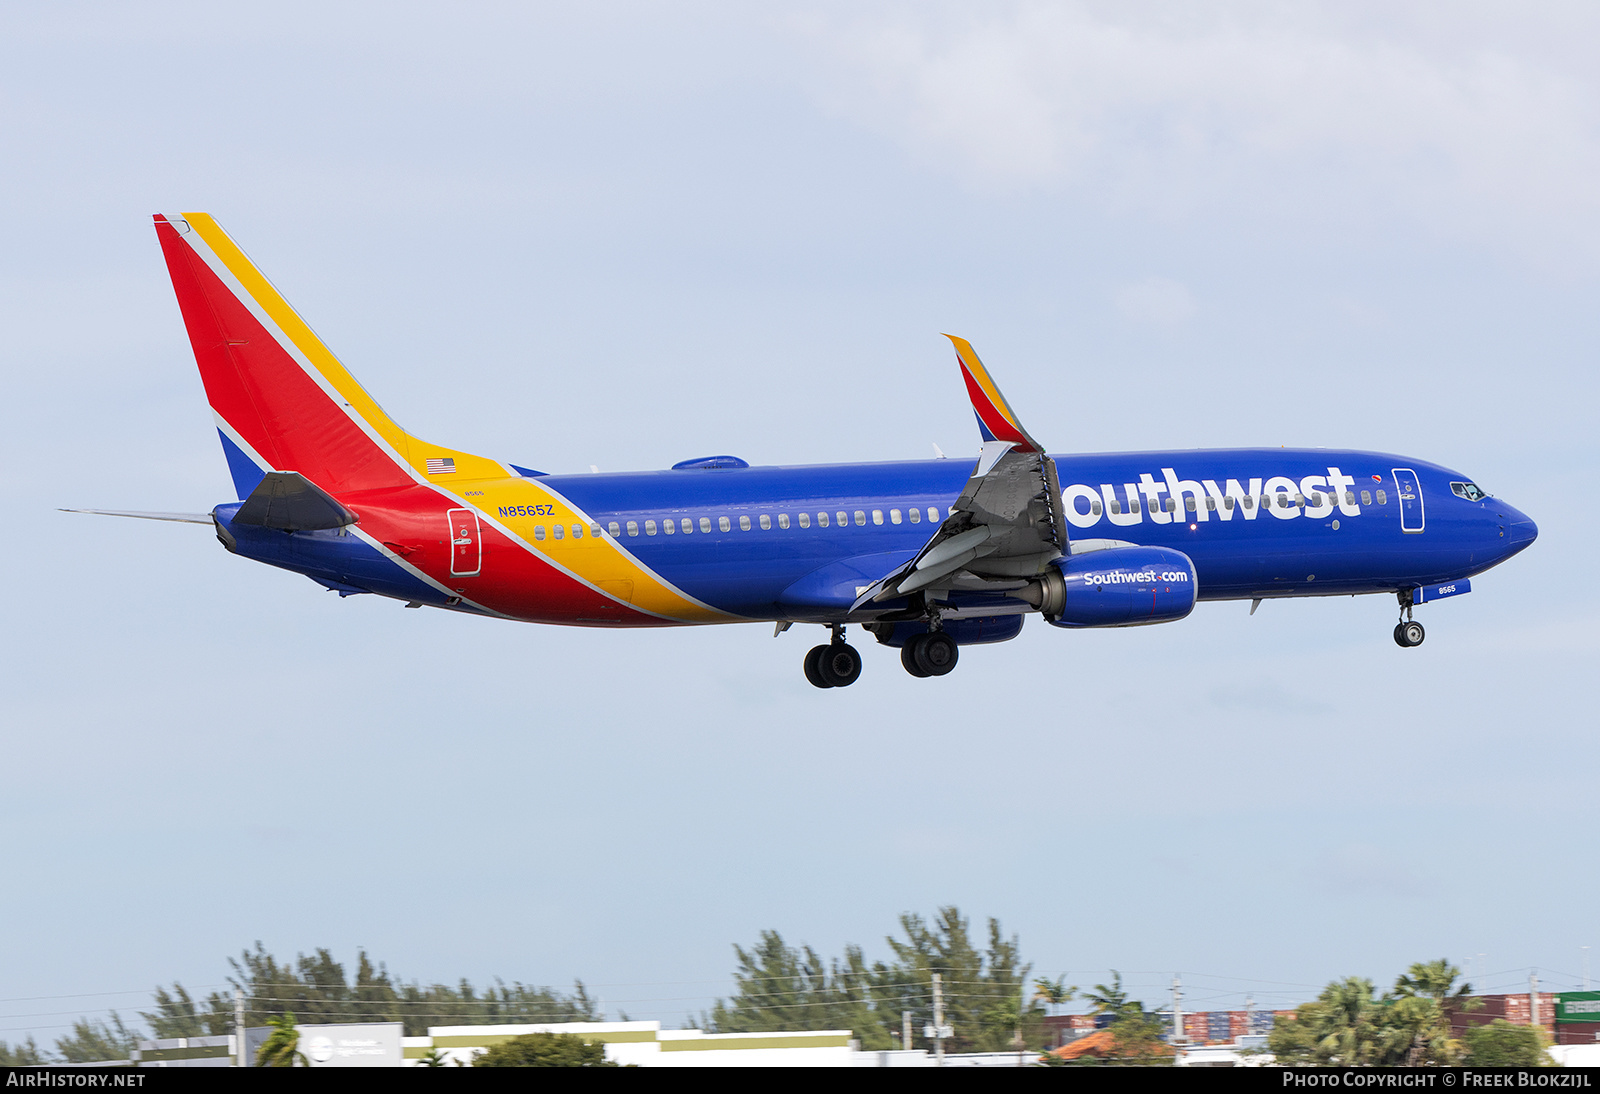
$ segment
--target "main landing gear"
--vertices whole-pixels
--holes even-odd
[[[845,641],[843,624],[833,624],[831,628],[833,637],[829,644],[814,647],[805,655],[804,670],[807,680],[818,688],[843,687],[854,683],[860,675],[862,664],[860,653]]]
[[[1393,631],[1394,641],[1403,648],[1409,648],[1421,645],[1425,638],[1425,628],[1411,618],[1413,603],[1411,590],[1402,590],[1397,594],[1402,618]]]
[[[901,661],[904,667],[912,676],[922,678],[946,675],[955,667],[959,654],[959,646],[943,631],[931,631],[914,636],[902,649]]]
[[[820,688],[844,687],[854,683],[861,673],[862,662],[860,653],[845,641],[843,624],[829,624],[833,640],[828,644],[814,647],[806,653],[803,664],[806,678],[814,686]],[[943,676],[952,671],[958,660],[959,648],[953,639],[940,629],[912,636],[901,649],[902,665],[911,676],[922,678]],[[880,641],[885,641],[885,634],[880,632]]]

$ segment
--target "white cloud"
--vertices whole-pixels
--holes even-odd
[[[1600,80],[1572,40],[1594,38],[1594,14],[1556,5],[1511,8],[1350,6],[1227,4],[1196,10],[1168,6],[1022,3],[962,18],[949,9],[897,8],[889,15],[852,16],[810,28],[834,60],[825,96],[835,108],[980,188],[1002,190],[1071,186],[1095,189],[1117,204],[1174,215],[1215,202],[1340,219],[1393,210],[1452,235],[1534,247],[1556,244],[1600,255]]]

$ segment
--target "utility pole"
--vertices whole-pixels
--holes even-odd
[[[912,1047],[912,1021],[911,1017],[912,1013],[909,1009],[902,1012],[902,1048],[909,1051]]]
[[[1173,1023],[1172,1044],[1178,1045],[1186,1042],[1181,1005],[1181,980],[1179,974],[1175,973],[1172,982],[1172,1001]]]
[[[934,1011],[933,1023],[924,1027],[924,1036],[935,1041],[936,1066],[944,1066],[944,1041],[953,1035],[953,1029],[945,1024],[944,1017],[942,993],[942,979],[940,974],[934,973],[932,977],[932,984]]]
[[[1256,1027],[1253,996],[1248,994],[1245,1003],[1246,1023],[1246,1035],[1254,1035]]]
[[[236,988],[234,995],[234,1022],[235,1030],[236,1066],[243,1067],[251,1066],[248,1059],[246,1041],[244,996],[242,990]]]
[[[1537,973],[1530,971],[1529,982],[1530,1023],[1534,1028],[1539,1028],[1538,983]]]

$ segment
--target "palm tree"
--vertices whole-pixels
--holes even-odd
[[[1127,994],[1121,984],[1120,973],[1113,968],[1113,984],[1109,986],[1102,984],[1095,985],[1094,990],[1085,993],[1085,1000],[1093,1006],[1094,1013],[1120,1016],[1128,1007],[1129,1003]]]
[[[268,1018],[268,1024],[273,1027],[273,1031],[259,1049],[256,1058],[256,1067],[278,1067],[309,1066],[309,1060],[298,1048],[299,1035],[294,1015],[290,1012],[279,1016]]]
[[[1053,1015],[1055,1006],[1064,1005],[1075,997],[1078,987],[1065,985],[1065,978],[1064,974],[1053,981],[1046,978],[1036,978],[1034,982],[1035,990],[1033,1001],[1038,1002],[1042,1001],[1050,1008],[1048,1012]]]

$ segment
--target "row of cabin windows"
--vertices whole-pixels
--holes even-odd
[[[865,526],[868,522],[880,526],[886,523],[884,510],[875,509],[870,511],[861,510],[818,511],[814,518],[818,528],[827,528],[835,524],[840,527]],[[771,530],[774,524],[783,531],[795,526],[805,530],[812,526],[813,514],[806,512],[796,514],[780,513],[775,516],[761,513],[753,522],[749,515],[740,515],[737,520],[740,531],[751,531],[758,523],[760,530]],[[675,520],[669,518],[660,522],[659,531],[667,535],[693,533],[697,521],[688,517]],[[923,519],[923,509],[913,508],[903,513],[898,509],[887,510],[887,523],[897,526],[905,522],[918,525]],[[654,536],[659,532],[656,520],[644,520],[642,528],[644,536]],[[724,532],[732,531],[733,519],[727,516],[717,517],[717,528]],[[712,531],[712,518],[700,516],[697,529],[704,534]],[[627,521],[626,536],[637,537],[642,530],[638,521]],[[931,523],[938,523],[941,519],[939,508],[930,506],[926,510],[926,519]],[[615,538],[624,533],[618,522],[612,521],[608,529]],[[953,509],[946,514],[953,515]]]
[[[826,528],[835,521],[839,527],[865,526],[869,519],[868,510],[839,510],[834,512],[820,511],[815,516],[817,527]],[[665,519],[660,523],[659,530],[667,535],[693,533],[697,521],[686,517],[679,520]],[[788,530],[793,522],[803,529],[811,528],[812,514],[802,512],[797,514],[780,513],[775,517],[778,528]],[[923,518],[921,509],[911,508],[903,515],[900,509],[888,509],[888,523],[898,526],[905,520],[918,525]],[[1275,494],[1279,508],[1301,507],[1309,504],[1305,495],[1280,493]],[[1239,499],[1246,510],[1270,507],[1272,495],[1247,495]],[[1314,507],[1338,503],[1338,495],[1313,492],[1309,503]],[[775,519],[768,514],[761,514],[755,519],[761,530],[771,530]],[[751,531],[755,525],[749,515],[739,515],[737,521],[740,531]],[[716,518],[716,527],[723,532],[732,531],[733,519],[727,516]],[[550,539],[561,540],[568,534],[564,525],[553,525],[549,532]],[[658,532],[656,520],[645,520],[642,527],[644,536],[655,536]],[[1141,500],[1132,496],[1125,507],[1129,514],[1141,513]],[[870,510],[870,522],[881,527],[885,522],[884,510]],[[699,517],[698,528],[702,534],[714,530],[711,517]],[[640,533],[640,522],[626,521],[626,536],[637,537]],[[616,539],[623,535],[623,527],[616,521],[611,521],[606,530]],[[1175,498],[1161,499],[1161,510],[1170,513],[1177,511]],[[575,524],[570,527],[571,539],[581,539],[585,534],[585,525]],[[1184,497],[1186,512],[1197,512],[1197,499],[1191,494]],[[929,523],[940,522],[939,508],[929,506],[926,511]],[[1233,511],[1236,498],[1229,494],[1221,499],[1223,509]],[[1362,505],[1373,505],[1373,491],[1361,490],[1360,496]],[[1207,511],[1217,511],[1218,498],[1210,495],[1204,499]],[[534,527],[534,538],[542,542],[547,537],[546,526]],[[1114,497],[1109,504],[1111,513],[1120,515],[1125,509]],[[1091,515],[1100,516],[1103,511],[1101,501],[1091,501]],[[595,538],[603,535],[600,525],[589,525],[587,533]],[[1377,505],[1387,505],[1387,496],[1383,489],[1376,490]],[[1343,504],[1355,505],[1356,492],[1346,491]]]
[[[753,519],[749,514],[736,517],[740,531],[770,530],[775,526],[785,531],[795,525],[802,529],[811,528],[813,519],[812,513],[761,514]],[[886,514],[882,509],[849,511],[817,512],[814,517],[817,527],[827,528],[836,523],[838,527],[859,526],[885,524]],[[694,533],[697,525],[701,533],[712,533],[713,521],[711,517],[685,518],[678,519],[648,520],[641,522],[644,536],[655,536],[660,532],[667,535]],[[918,507],[903,512],[898,508],[887,510],[887,522],[892,525],[922,523],[924,511]],[[563,539],[569,534],[563,525],[545,526],[539,525],[533,529],[534,540]],[[716,519],[716,528],[723,532],[732,532],[735,518],[721,516]],[[626,521],[626,536],[637,537],[642,533],[640,521]],[[624,528],[618,521],[610,521],[605,530],[614,538],[621,538]],[[926,508],[926,520],[936,524],[942,519],[938,507]],[[585,525],[575,524],[570,527],[571,539],[581,539],[585,534]],[[603,535],[601,525],[589,525],[588,534],[596,538]]]
[[[1279,492],[1275,494],[1279,508],[1301,507],[1308,504],[1307,497],[1298,493],[1291,495]],[[1314,507],[1339,503],[1338,494],[1313,492],[1308,503]],[[1136,497],[1131,497],[1126,507],[1127,513],[1136,514],[1141,513],[1141,501]],[[1161,510],[1169,513],[1176,512],[1176,500],[1169,497],[1161,500]],[[1192,494],[1184,497],[1185,510],[1192,513],[1197,511],[1197,500]],[[1256,508],[1258,501],[1256,496],[1246,495],[1241,500],[1246,511]],[[1219,499],[1208,495],[1204,500],[1207,511],[1217,511]],[[1113,497],[1109,504],[1111,513],[1120,515],[1125,510],[1119,501]],[[1231,512],[1235,507],[1235,498],[1230,495],[1222,498],[1222,508]],[[1364,489],[1360,493],[1362,505],[1373,505],[1373,493]],[[1104,509],[1099,501],[1091,501],[1091,515],[1100,516]],[[1343,504],[1352,505],[1356,504],[1354,491],[1345,491]],[[1272,495],[1260,495],[1259,504],[1263,508],[1270,507]],[[1376,492],[1378,505],[1387,505],[1386,493],[1381,489]]]

